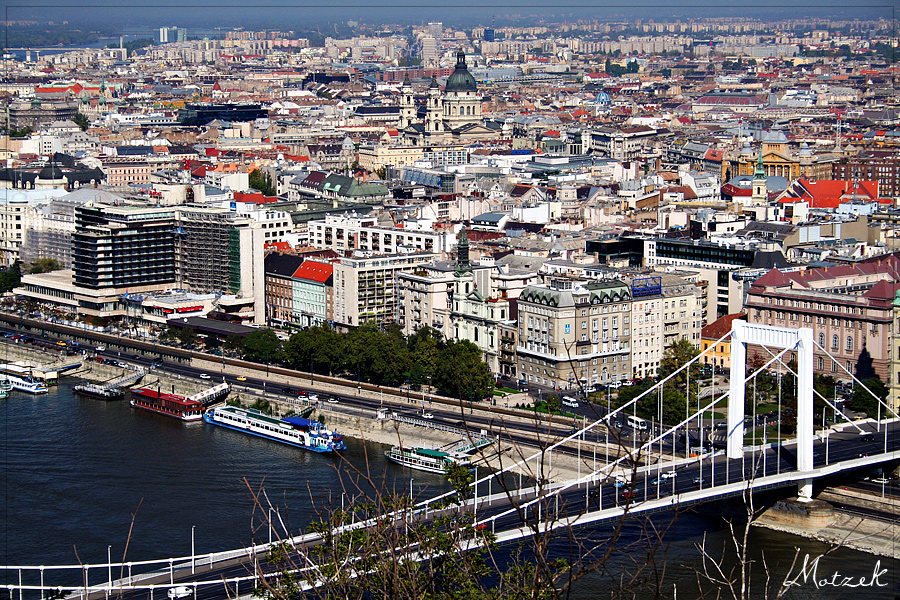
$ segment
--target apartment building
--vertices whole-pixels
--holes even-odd
[[[681,339],[686,339],[698,346],[700,342],[702,294],[697,286],[679,277],[669,275],[644,277],[626,280],[584,282],[565,278],[549,278],[547,285],[529,286],[518,299],[518,373],[520,378],[543,385],[565,388],[577,384],[590,385],[634,378],[656,377],[666,348]]]
[[[264,262],[265,268],[265,301],[267,322],[280,327],[289,327],[293,322],[293,286],[292,277],[304,262],[304,258],[296,255],[272,253],[265,256]]]
[[[293,322],[303,327],[315,326],[332,320],[332,292],[333,264],[307,260],[292,274],[292,296]]]
[[[586,385],[627,379],[631,378],[631,313],[632,291],[625,281],[599,282],[583,282],[561,277],[549,279],[546,285],[528,286],[518,298],[518,337],[516,351],[518,358],[518,374],[521,380],[564,389],[580,383]]]
[[[120,186],[136,184],[149,184],[151,176],[151,167],[148,162],[140,161],[135,161],[121,162],[113,160],[107,160],[103,166],[103,170],[107,178],[107,184],[111,186]]]
[[[900,284],[900,260],[895,253],[875,260],[853,264],[810,269],[800,272],[783,272],[772,270],[755,281],[749,290],[746,307],[749,322],[792,328],[808,327],[813,329],[817,345],[814,356],[814,372],[832,376],[839,380],[848,381],[861,369],[864,376],[872,369],[887,385],[893,382],[891,370],[891,334],[894,317],[892,304]],[[766,355],[760,349],[747,353]]]
[[[450,331],[451,300],[453,296],[455,265],[450,262],[442,261],[437,263],[423,265],[412,271],[404,271],[397,274],[399,301],[399,323],[405,335],[411,335],[417,328],[428,326],[440,331],[446,338]]]
[[[334,263],[333,278],[333,320],[336,325],[354,327],[366,322],[385,323],[397,321],[400,302],[398,274],[405,271],[414,271],[423,265],[435,261],[440,255],[429,253],[415,253],[417,254],[391,255],[372,257],[345,257]]]
[[[681,339],[686,339],[696,346],[700,346],[700,338],[703,324],[702,313],[703,296],[700,288],[683,278],[673,275],[655,274],[648,277],[635,278],[631,280],[632,300],[631,308],[632,344],[631,360],[633,377],[638,378],[656,377],[666,349]]]
[[[338,215],[326,215],[324,220],[308,221],[308,228],[311,244],[320,249],[329,249],[339,253],[356,250],[368,251],[374,254],[396,254],[405,252],[448,253],[455,247],[455,237],[452,231],[441,232],[426,230],[398,228],[378,226],[375,217],[361,217]]]
[[[373,146],[360,146],[358,154],[358,163],[360,167],[371,172],[387,167],[413,166],[416,161],[422,160],[424,151],[423,147],[401,146],[386,146],[377,145]]]

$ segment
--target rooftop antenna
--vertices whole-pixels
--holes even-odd
[[[835,151],[841,151],[841,138],[842,120],[842,116],[839,112],[838,117],[836,134]]]

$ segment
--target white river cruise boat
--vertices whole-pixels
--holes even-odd
[[[413,448],[407,448],[400,446],[395,446],[385,453],[386,458],[394,462],[413,469],[437,473],[444,473],[446,466],[452,464],[456,464],[465,466],[470,464],[469,456],[461,453],[449,452],[433,449],[417,447]]]
[[[206,411],[203,416],[206,422],[317,452],[329,452],[345,449],[345,444],[340,434],[328,429],[321,423],[301,417],[289,417],[282,419],[268,416],[254,409],[232,406],[219,406]]]

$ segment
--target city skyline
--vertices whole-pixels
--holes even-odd
[[[557,23],[569,20],[643,20],[741,18],[773,20],[814,18],[831,19],[894,19],[893,4],[884,0],[849,7],[839,2],[758,3],[751,6],[715,0],[681,4],[646,2],[638,6],[623,0],[589,5],[564,4],[545,5],[499,2],[486,5],[465,1],[437,7],[416,2],[384,1],[373,3],[345,0],[337,4],[311,2],[299,6],[274,0],[261,5],[250,6],[242,2],[200,0],[188,8],[173,4],[148,3],[124,4],[116,0],[97,0],[73,5],[50,0],[26,5],[6,4],[4,18],[8,21],[65,21],[76,24],[161,26],[176,21],[192,27],[239,26],[298,26],[311,27],[351,22],[370,25],[398,23],[404,26],[423,26],[430,20],[440,20],[454,26],[521,25],[542,20]],[[99,16],[94,10],[104,8],[112,10]],[[335,16],[336,7],[343,13]],[[170,9],[177,7],[181,9],[175,13]],[[52,17],[46,13],[52,8]]]

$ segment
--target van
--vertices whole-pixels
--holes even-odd
[[[628,416],[626,421],[628,426],[633,429],[643,431],[648,429],[648,423],[643,419],[639,418],[635,416]]]
[[[580,405],[578,401],[574,398],[566,396],[567,397],[563,397],[561,402],[563,406],[574,408],[578,408]]]

